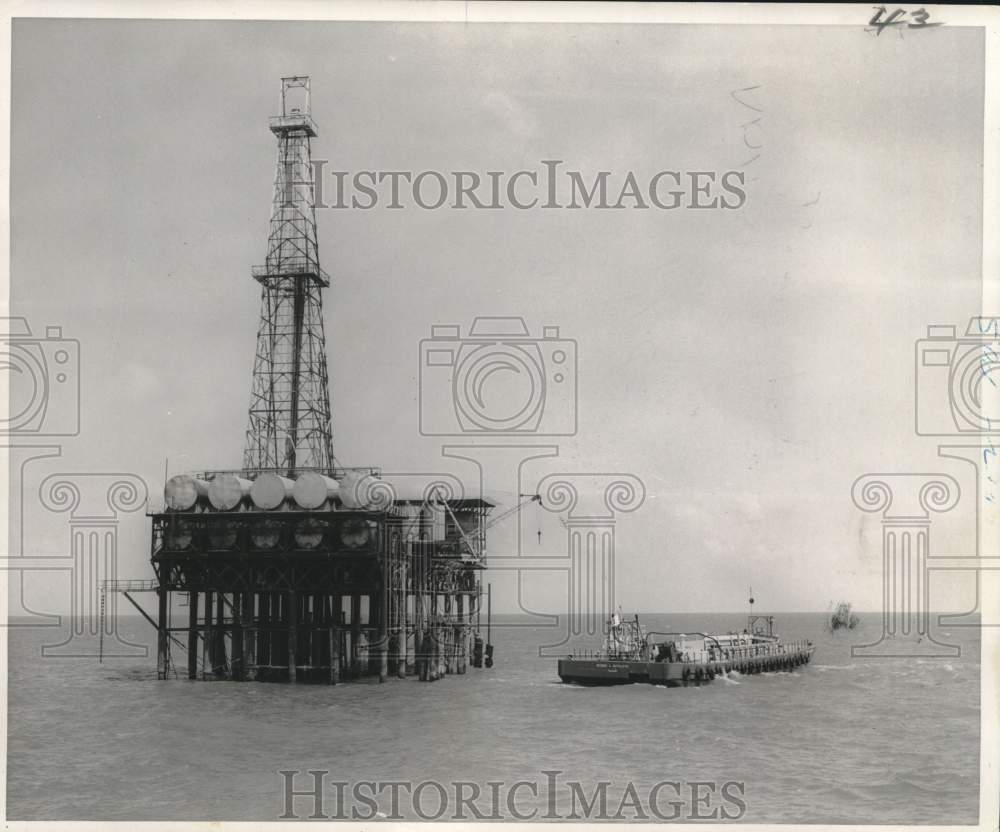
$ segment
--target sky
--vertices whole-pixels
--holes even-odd
[[[981,305],[983,41],[979,30],[954,28],[872,34],[862,27],[510,25],[17,20],[13,28],[11,309],[38,333],[55,324],[79,344],[80,434],[60,441],[60,455],[26,465],[12,511],[24,519],[12,553],[66,554],[68,519],[39,505],[39,484],[53,473],[131,472],[147,483],[153,508],[160,502],[165,471],[238,468],[241,460],[260,300],[249,269],[264,259],[276,148],[266,120],[276,113],[280,77],[295,74],[312,78],[313,157],[340,171],[517,171],[553,158],[591,178],[600,170],[647,179],[658,170],[745,172],[747,201],[740,210],[525,210],[319,209],[320,258],[332,281],[324,306],[336,455],[344,465],[379,465],[388,473],[450,473],[477,490],[476,466],[442,455],[442,446],[472,440],[420,435],[418,390],[421,342],[437,324],[459,324],[464,336],[476,316],[523,316],[533,336],[549,325],[576,342],[577,432],[570,437],[530,438],[484,468],[485,494],[504,510],[547,475],[601,472],[631,476],[644,485],[643,505],[615,517],[615,593],[625,609],[680,612],[742,610],[751,584],[760,610],[822,610],[838,599],[879,610],[881,594],[881,528],[851,502],[851,484],[867,471],[944,471],[971,489],[970,466],[937,458],[936,441],[914,435],[914,345],[931,323],[964,326]],[[566,515],[532,507],[492,531],[490,553],[564,556]],[[149,524],[141,511],[120,516],[118,576],[149,577]],[[970,554],[974,513],[968,503],[933,527],[933,552]],[[36,611],[68,611],[68,575],[37,572],[25,577],[25,596]],[[565,572],[533,575],[522,602],[533,611],[565,608]],[[971,575],[955,573],[933,585],[932,607],[971,607]],[[494,610],[517,611],[512,573],[495,572]],[[555,455],[516,466],[534,445],[558,445]]]

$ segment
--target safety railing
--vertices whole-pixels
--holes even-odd
[[[148,580],[140,579],[130,579],[126,580],[105,580],[101,582],[101,588],[103,592],[129,592],[154,591],[159,588],[159,582],[155,579]]]
[[[744,647],[711,647],[707,650],[683,651],[679,657],[680,661],[694,663],[705,663],[717,661],[729,661],[776,657],[805,652],[811,643],[803,639],[792,642],[782,642],[748,645]],[[604,650],[581,650],[569,655],[568,658],[577,659],[619,661],[642,661],[650,659],[631,653],[615,653]]]

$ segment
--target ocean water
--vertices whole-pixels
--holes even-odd
[[[286,809],[283,770],[327,770],[331,781],[481,782],[529,781],[540,785],[517,790],[515,810],[567,818],[577,806],[570,780],[589,798],[607,780],[608,812],[613,816],[632,783],[642,805],[654,783],[678,782],[659,795],[661,813],[681,794],[680,820],[690,818],[692,782],[717,783],[700,812],[724,809],[741,822],[970,824],[978,821],[980,632],[974,627],[945,627],[946,640],[961,646],[961,657],[941,659],[853,659],[849,646],[878,638],[879,615],[866,615],[855,632],[827,632],[824,614],[777,615],[776,628],[787,638],[809,637],[818,648],[811,664],[794,672],[719,679],[707,686],[670,689],[642,685],[588,689],[558,683],[555,658],[538,658],[538,645],[558,641],[558,630],[531,625],[532,619],[509,617],[494,627],[496,666],[426,684],[412,679],[323,686],[156,680],[155,657],[126,659],[42,658],[41,646],[61,641],[54,628],[9,629],[8,818],[16,820],[276,820]],[[743,627],[742,615],[643,615],[650,630],[724,630]],[[118,629],[128,639],[154,645],[152,628],[139,618],[121,618]],[[379,792],[378,816],[419,817],[405,799],[394,809]],[[740,804],[719,800],[724,782],[739,783]],[[439,798],[425,795],[420,811],[434,815]],[[305,817],[314,809],[311,801],[299,799],[296,812]],[[546,771],[558,771],[557,788],[546,791]],[[313,782],[304,772],[293,784],[301,791]],[[509,818],[505,785],[499,811]],[[329,797],[322,808],[328,816],[337,810]],[[476,804],[488,814],[494,810],[485,798]]]

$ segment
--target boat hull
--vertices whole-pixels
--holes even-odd
[[[644,661],[613,659],[567,657],[558,661],[558,673],[562,682],[590,686],[606,686],[641,683],[676,687],[709,683],[716,675],[733,671],[746,674],[792,670],[809,662],[814,648],[810,647],[774,655],[763,655],[702,662],[678,661]]]

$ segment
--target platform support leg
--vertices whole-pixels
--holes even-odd
[[[287,614],[288,624],[287,633],[288,679],[289,683],[295,683],[297,679],[296,654],[297,641],[298,593],[293,590],[287,593]]]
[[[456,597],[458,621],[455,633],[457,652],[457,674],[466,674],[467,636],[465,622],[465,595],[460,593]]]
[[[158,678],[164,679],[168,678],[169,664],[168,621],[168,590],[162,586],[158,590],[158,631],[157,652],[158,658],[157,662]]]
[[[188,678],[192,680],[197,679],[198,639],[198,616],[199,594],[196,590],[189,592],[189,618],[188,641]]]
[[[214,632],[216,641],[216,676],[222,678],[226,676],[226,670],[227,658],[226,654],[224,621],[225,617],[225,601],[223,592],[218,592],[216,595],[216,628]]]
[[[235,592],[232,597],[233,625],[231,639],[231,650],[232,656],[231,675],[234,680],[241,681],[245,679],[244,638],[244,595],[240,592]]]
[[[351,620],[351,644],[352,648],[351,663],[351,673],[352,677],[357,677],[361,675],[361,664],[358,646],[361,634],[361,599],[359,594],[353,593],[351,596],[351,608],[350,612]]]
[[[342,608],[343,602],[341,595],[336,594],[332,597],[331,670],[331,684],[336,684],[340,682],[341,678],[342,654],[342,637],[343,612]]]

